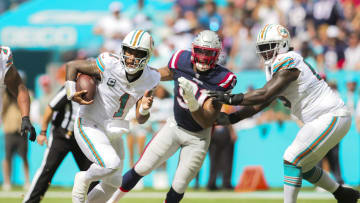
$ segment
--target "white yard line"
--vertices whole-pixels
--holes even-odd
[[[246,193],[224,192],[189,192],[185,194],[185,198],[196,199],[215,199],[213,198],[220,199],[282,199],[284,193],[280,192],[256,192]],[[126,198],[136,199],[145,198],[149,198],[154,199],[163,198],[166,196],[166,192],[131,192],[124,197]],[[331,199],[333,198],[331,194],[326,192],[322,193],[316,192],[299,192],[299,199]],[[65,192],[57,191],[59,192],[50,191],[45,194],[45,198],[71,198],[71,192]],[[0,191],[0,198],[23,198],[25,194],[24,192],[6,192]]]

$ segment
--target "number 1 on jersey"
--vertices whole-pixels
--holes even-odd
[[[130,96],[130,95],[126,93],[122,95],[119,100],[120,102],[120,106],[118,111],[116,112],[115,113],[113,117],[115,118],[119,118],[123,116],[125,107],[128,100]]]

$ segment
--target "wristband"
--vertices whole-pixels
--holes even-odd
[[[65,82],[66,93],[67,95],[67,99],[70,100],[72,99],[76,91],[76,82],[74,81],[69,81],[69,80]]]
[[[47,130],[41,130],[40,133],[40,135],[42,135],[46,136]]]
[[[143,116],[145,116],[149,114],[150,113],[148,108],[148,110],[143,109],[142,103],[141,105],[140,103],[139,113]]]

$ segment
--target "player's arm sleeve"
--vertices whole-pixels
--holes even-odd
[[[10,48],[5,46],[1,46],[3,47],[0,47],[0,53],[2,60],[3,67],[5,70],[3,72],[4,75],[6,75],[6,73],[10,68],[13,64],[13,56]]]
[[[229,92],[233,91],[232,90],[235,86],[237,82],[237,78],[235,74],[231,72],[229,72],[223,80],[223,81],[225,81],[218,85],[224,88],[224,91]]]
[[[59,110],[68,102],[66,94],[66,88],[62,87],[57,93],[51,100],[49,103],[49,107],[53,110],[57,111]]]
[[[96,59],[96,65],[100,73],[102,73],[106,70],[104,69],[110,69],[114,67],[120,60],[120,56],[107,52],[103,52],[105,53],[101,53]]]
[[[297,68],[298,60],[296,58],[289,56],[287,57],[285,57],[278,62],[274,64],[272,71],[273,71],[273,74],[277,73],[282,70],[292,69],[296,69],[300,70]]]
[[[173,71],[179,68],[181,62],[181,58],[180,60],[182,53],[185,51],[183,50],[179,50],[175,52],[170,59],[169,63],[168,64],[169,69]]]
[[[281,71],[274,75],[264,86],[264,87],[250,91],[245,94],[241,103],[241,105],[249,106],[253,105],[262,104],[268,102],[270,102],[277,98],[290,84],[291,82],[295,81],[298,77],[300,73],[297,68],[293,68],[285,71]]]
[[[237,82],[237,78],[236,75],[231,72],[225,73],[223,79],[219,82],[217,84],[221,91],[229,92],[233,91],[232,90],[235,86]],[[209,97],[210,99],[209,95],[205,94],[201,94],[198,99],[200,105],[203,106],[204,103]]]

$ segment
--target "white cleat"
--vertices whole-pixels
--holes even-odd
[[[72,193],[72,202],[75,203],[85,203],[86,197],[90,183],[91,182],[86,181],[85,176],[86,172],[84,171],[82,171],[75,174],[74,183]]]

